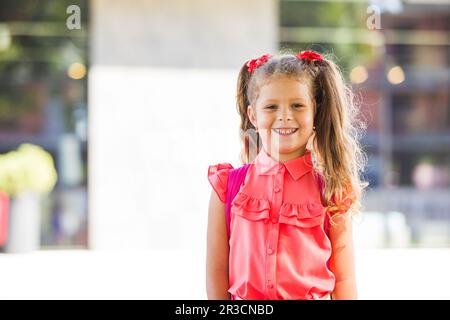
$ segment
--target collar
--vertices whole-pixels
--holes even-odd
[[[256,173],[260,175],[272,175],[277,174],[281,167],[285,167],[291,175],[294,180],[297,180],[305,174],[309,172],[313,169],[313,165],[311,157],[311,150],[306,150],[304,154],[301,156],[283,163],[275,160],[269,156],[263,148],[261,150],[255,159],[254,162],[256,169]]]

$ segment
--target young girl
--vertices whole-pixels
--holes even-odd
[[[363,124],[356,119],[357,109],[337,67],[331,60],[311,51],[305,51],[297,54],[267,55],[246,62],[240,70],[237,89],[237,105],[241,120],[241,138],[243,143],[242,162],[250,164],[243,182],[231,205],[231,219],[228,240],[225,209],[228,175],[233,168],[228,162],[209,166],[208,178],[213,188],[210,198],[207,237],[206,284],[208,299],[357,299],[352,238],[351,216],[360,210],[360,198],[366,183],[359,179],[365,158],[357,139]]]

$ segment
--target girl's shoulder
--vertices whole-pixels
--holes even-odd
[[[208,170],[208,178],[209,182],[218,196],[221,201],[225,204],[226,198],[226,194],[228,179],[229,172],[235,168],[229,163],[217,163],[219,164],[209,165]]]
[[[235,168],[229,163],[217,163],[219,164],[210,165],[208,168],[208,179],[213,188],[222,202],[225,203],[228,183],[230,172],[234,183],[238,183],[235,181],[240,181],[245,178],[247,172],[250,167],[251,163],[242,165],[236,168]]]
[[[232,165],[232,164],[224,162],[225,163],[221,163],[210,165],[208,167],[208,177],[212,175],[213,175],[221,173],[226,173],[234,168]]]

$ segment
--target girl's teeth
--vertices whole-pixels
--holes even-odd
[[[298,129],[275,129],[273,130],[279,134],[285,134],[283,135],[291,134],[297,130]]]

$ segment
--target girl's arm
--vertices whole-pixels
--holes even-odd
[[[352,230],[352,221],[351,216],[347,214],[343,214],[342,216],[336,217],[336,225],[330,225],[330,238],[332,246],[332,253],[330,263],[330,270],[334,273],[336,280],[335,288],[331,295],[333,300],[350,300],[357,299],[357,292],[355,276],[354,256]]]
[[[221,202],[221,201],[214,190],[212,190],[209,206],[207,236],[206,278],[206,282],[207,296],[209,300],[230,300],[230,295],[228,292],[229,285],[228,270],[228,260],[229,254],[228,239],[226,227],[225,210],[225,204]]]

